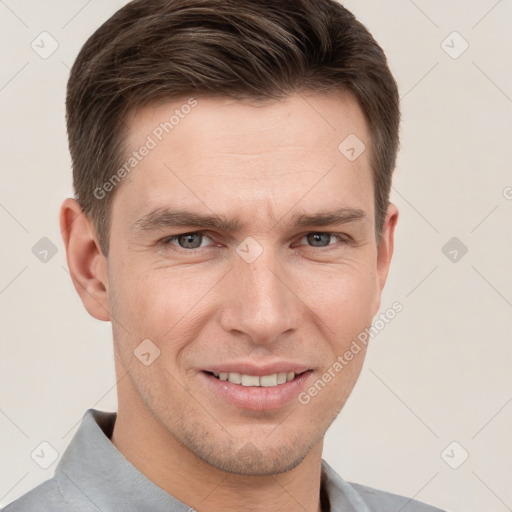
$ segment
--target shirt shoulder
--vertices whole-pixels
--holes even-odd
[[[53,478],[42,483],[3,508],[1,512],[75,512],[66,501],[61,494],[56,478]]]
[[[438,508],[410,498],[377,489],[360,484],[350,482],[351,487],[357,492],[359,496],[372,512],[446,512]]]

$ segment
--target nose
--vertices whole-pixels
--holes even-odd
[[[304,316],[305,305],[299,298],[292,273],[286,271],[284,262],[279,261],[273,251],[267,248],[255,261],[248,263],[238,256],[234,257],[233,267],[224,283],[223,297],[220,309],[220,324],[225,331],[239,336],[246,335],[253,343],[264,344],[270,344],[277,340],[285,333],[290,334],[298,328]]]

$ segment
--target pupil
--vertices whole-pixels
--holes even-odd
[[[202,239],[200,234],[186,234],[181,236],[179,240],[180,244],[183,248],[191,248],[191,249],[200,247]],[[194,242],[194,237],[196,237],[196,242]]]
[[[326,233],[314,233],[308,235],[308,240],[313,246],[317,246],[328,245],[330,240],[330,234]],[[322,242],[326,242],[323,245]],[[316,243],[319,242],[319,244]]]

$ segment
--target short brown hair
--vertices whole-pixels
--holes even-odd
[[[389,69],[385,55],[370,33],[351,13],[335,0],[135,0],[120,9],[89,38],[81,50],[72,68],[68,84],[66,102],[68,137],[73,166],[73,181],[76,199],[94,224],[103,254],[108,255],[110,207],[115,190],[99,200],[93,191],[108,181],[122,163],[126,154],[124,124],[127,112],[157,100],[172,99],[186,95],[231,97],[240,100],[276,99],[307,90],[320,93],[347,90],[355,96],[365,116],[371,136],[370,144],[374,186],[376,234],[380,235],[388,204],[392,176],[399,144],[400,109],[397,85]]]

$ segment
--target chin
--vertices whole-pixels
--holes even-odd
[[[294,452],[280,453],[276,453],[275,449],[266,450],[263,452],[259,450],[251,443],[247,443],[239,450],[234,452],[232,456],[227,456],[220,457],[211,453],[206,462],[220,470],[233,474],[249,476],[268,476],[288,472],[300,464],[308,453],[297,453],[296,448]]]
[[[254,442],[246,441],[247,438],[237,439],[231,437],[215,438],[211,432],[195,428],[184,436],[183,443],[189,451],[208,464],[222,471],[233,474],[251,476],[265,476],[274,475],[290,471],[301,463],[321,439],[311,433],[298,433],[293,436],[288,434],[278,437],[275,432]]]

